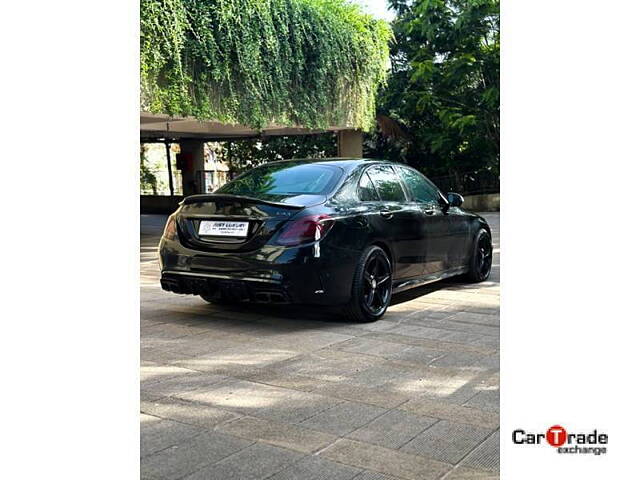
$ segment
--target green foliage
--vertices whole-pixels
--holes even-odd
[[[141,0],[141,108],[149,112],[217,120],[227,123],[239,123],[259,128],[271,123],[319,128],[337,125],[368,129],[373,125],[376,93],[385,80],[389,53],[388,44],[391,34],[388,24],[363,13],[359,7],[344,0]]]
[[[462,172],[491,172],[498,176],[499,165],[499,0],[389,0],[399,15],[392,24],[396,41],[392,51],[392,74],[380,101],[379,110],[405,126],[410,135],[410,141],[389,141],[376,132],[367,141],[369,155],[386,157],[393,155],[431,175],[458,175]]]
[[[140,144],[140,191],[143,192],[147,191],[151,191],[153,195],[157,195],[158,189],[158,184],[157,179],[153,172],[148,168],[146,161],[146,148],[144,144]]]

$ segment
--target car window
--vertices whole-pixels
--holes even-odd
[[[425,203],[438,202],[440,196],[437,190],[419,173],[409,168],[400,167],[399,169],[402,177],[406,184],[412,197],[412,199],[418,202]]]
[[[361,177],[358,187],[358,196],[361,201],[378,201],[379,199],[378,195],[372,182],[368,174],[364,172]]]
[[[302,164],[295,162],[277,162],[257,167],[221,187],[216,193],[223,193],[254,196],[259,194],[276,195],[325,194],[334,188],[340,176],[340,171],[337,167],[313,164]]]
[[[381,201],[399,201],[401,202],[406,200],[399,178],[391,166],[383,165],[378,165],[369,168],[367,171],[376,189]]]

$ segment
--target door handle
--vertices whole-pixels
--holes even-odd
[[[434,215],[436,213],[435,209],[423,209],[423,213],[427,215]]]
[[[387,218],[388,219],[393,217],[394,212],[390,210],[382,210],[381,212],[380,210],[380,214],[383,218]]]

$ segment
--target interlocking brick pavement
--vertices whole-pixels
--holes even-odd
[[[332,480],[494,479],[499,477],[499,214],[486,214],[494,235],[494,266],[488,282],[471,285],[455,280],[430,285],[396,295],[384,320],[369,324],[353,324],[320,309],[299,307],[211,306],[198,297],[174,295],[160,290],[156,250],[164,219],[158,216],[141,215],[141,472],[144,479],[212,479]]]

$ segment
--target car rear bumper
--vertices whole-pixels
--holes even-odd
[[[222,275],[217,275],[166,271],[162,273],[161,284],[163,289],[174,293],[183,294],[217,296],[236,301],[248,301],[256,303],[275,303],[280,304],[295,303],[288,291],[280,285],[266,282],[262,282],[249,279],[244,280]]]
[[[344,304],[349,301],[355,264],[353,252],[338,252],[321,246],[319,251],[312,245],[291,248],[277,247],[266,247],[257,251],[231,254],[194,251],[176,242],[169,242],[163,239],[158,247],[162,273],[161,285],[164,290],[180,294],[219,296],[237,301],[284,304],[290,303],[328,305]]]

